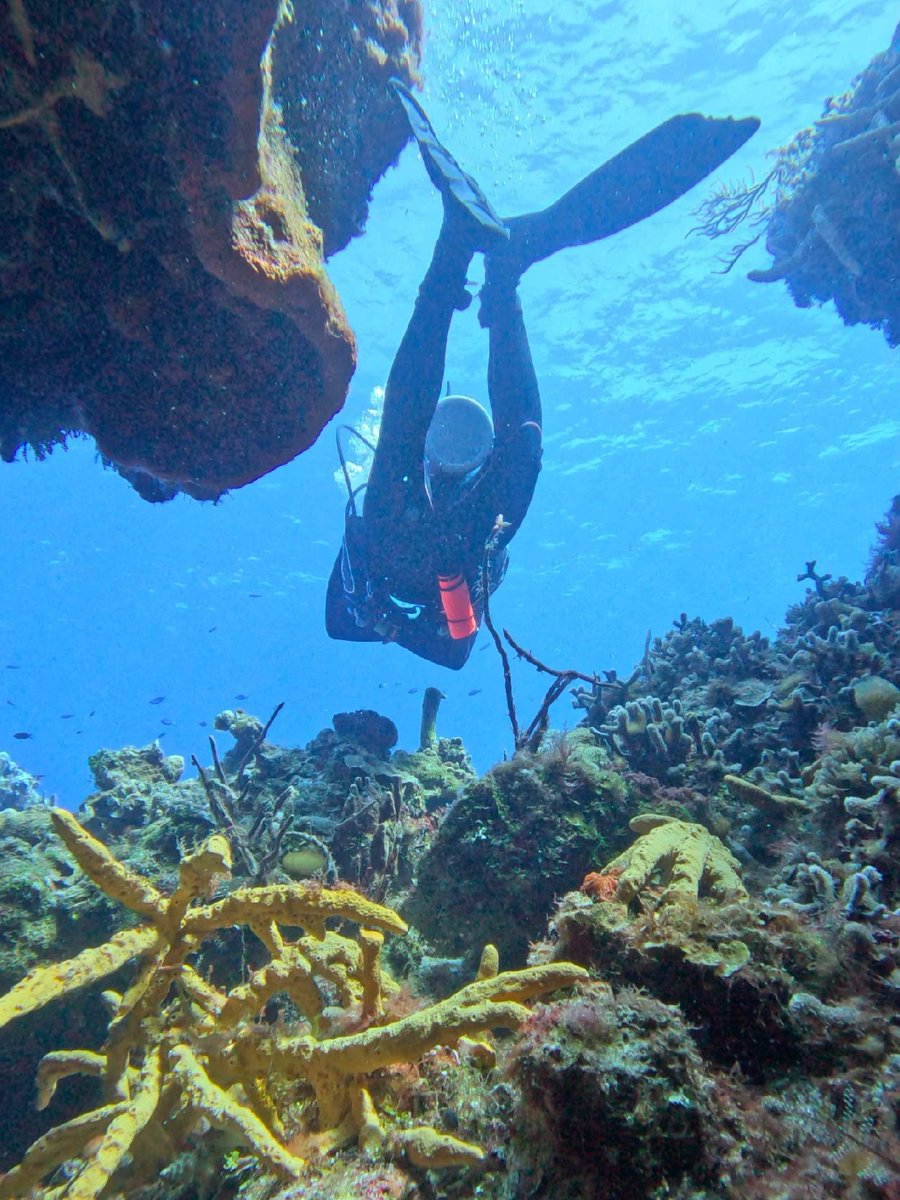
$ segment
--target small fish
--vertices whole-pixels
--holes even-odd
[[[162,703],[166,698],[163,694],[150,700],[148,704],[154,705],[158,705]]]
[[[89,718],[92,718],[95,714],[96,710],[91,710],[89,714],[88,715]]]
[[[262,594],[260,593],[250,593],[248,594],[249,598],[261,598]]]
[[[13,735],[14,739],[23,740],[31,739],[34,735],[29,732],[15,732]]]
[[[206,728],[208,725],[207,721],[203,720],[202,720],[197,723],[201,727]]]
[[[480,694],[482,690],[481,688],[474,688],[469,691],[467,695],[471,697]]]
[[[161,724],[165,726],[171,726],[175,724],[175,720],[168,718],[161,718]]]
[[[413,687],[413,688],[408,689],[408,694],[411,695],[418,693],[419,689],[417,687]]]
[[[16,670],[21,669],[21,664],[6,664],[6,669],[12,670]]]
[[[208,629],[208,633],[211,633],[216,631],[218,627],[216,624]]]
[[[69,713],[65,713],[60,715],[60,719],[68,720],[73,718],[76,714]]]
[[[234,699],[241,701],[246,700],[250,697],[246,694],[242,693],[237,693],[239,694],[235,694]]]
[[[10,699],[6,699],[6,704],[13,707],[16,707],[15,703],[11,700]]]

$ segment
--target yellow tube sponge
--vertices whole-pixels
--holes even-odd
[[[290,959],[284,958],[272,961],[253,973],[245,984],[236,987],[231,990],[218,1016],[217,1027],[221,1029],[232,1029],[240,1022],[248,1018],[252,1019],[273,995],[285,991],[286,987],[293,982],[298,969],[305,975],[311,974],[308,964],[298,955],[292,955]]]
[[[657,875],[664,887],[659,903],[696,899],[702,892],[719,901],[744,900],[749,896],[739,876],[740,864],[720,840],[703,826],[658,814],[643,814],[630,820],[630,828],[640,835],[633,845],[603,868],[602,875],[619,874],[615,898],[627,904]]]
[[[66,1193],[67,1200],[92,1200],[100,1194],[130,1149],[135,1139],[153,1116],[160,1099],[162,1051],[158,1045],[147,1050],[133,1096],[108,1124],[99,1146],[90,1156],[84,1169],[72,1183]]]
[[[203,1013],[215,1023],[218,1019],[227,1002],[226,994],[216,988],[201,976],[189,964],[184,964],[180,971],[180,985],[185,993]]]
[[[17,1017],[36,1010],[49,1002],[112,974],[133,957],[151,952],[159,944],[159,936],[154,928],[139,928],[118,933],[102,946],[85,950],[73,958],[58,964],[35,968],[0,999],[0,1027]]]
[[[359,942],[362,953],[363,1014],[366,1019],[374,1019],[383,1015],[382,981],[380,955],[384,940],[383,934],[377,930],[360,929]]]
[[[162,912],[163,898],[160,892],[147,880],[133,872],[115,859],[105,845],[93,837],[76,819],[72,813],[60,808],[51,808],[50,815],[54,829],[85,874],[106,894],[126,907],[151,919],[156,919]]]
[[[232,1098],[230,1094],[212,1082],[189,1047],[183,1044],[174,1046],[168,1054],[172,1073],[180,1085],[182,1093],[196,1110],[201,1111],[213,1126],[235,1134],[276,1171],[292,1178],[298,1178],[305,1162],[280,1145],[257,1116]]]
[[[237,889],[221,901],[192,911],[185,920],[186,934],[203,934],[235,924],[249,924],[261,920],[270,920],[282,925],[300,927],[315,933],[329,917],[338,917],[389,933],[404,934],[409,928],[399,915],[350,888],[332,889],[297,883]]]
[[[345,1007],[361,1003],[363,988],[360,976],[361,952],[357,943],[333,931],[327,931],[324,937],[319,938],[309,935],[300,938],[295,944],[295,949],[306,957],[316,974],[334,985],[337,990],[340,1003]]]
[[[80,1154],[91,1139],[104,1133],[114,1119],[128,1110],[127,1101],[104,1106],[82,1115],[50,1130],[32,1145],[21,1162],[0,1179],[0,1200],[21,1200],[33,1189],[37,1188],[44,1177],[63,1163]]]
[[[222,901],[200,904],[212,880],[228,872],[231,850],[222,835],[214,835],[184,859],[174,894],[166,896],[121,864],[68,813],[53,820],[76,859],[106,893],[146,916],[148,922],[62,964],[33,971],[0,1002],[0,1024],[108,975],[131,958],[139,959],[135,980],[116,1000],[102,1052],[62,1051],[47,1056],[39,1070],[39,1097],[48,1102],[59,1079],[79,1071],[102,1079],[105,1104],[48,1132],[0,1183],[0,1200],[26,1195],[69,1159],[65,1200],[93,1200],[117,1184],[113,1177],[128,1156],[136,1181],[153,1174],[161,1153],[180,1153],[188,1137],[209,1123],[226,1131],[278,1175],[298,1179],[305,1162],[283,1144],[286,1124],[321,1148],[356,1139],[363,1150],[392,1150],[423,1167],[474,1165],[485,1158],[480,1148],[425,1126],[392,1134],[385,1128],[372,1100],[370,1078],[382,1068],[416,1061],[430,1049],[474,1037],[480,1061],[490,1062],[491,1047],[484,1039],[493,1027],[516,1028],[527,1015],[526,1000],[588,978],[585,969],[563,962],[498,973],[495,951],[486,948],[479,978],[446,999],[393,1020],[383,998],[398,987],[380,967],[385,932],[405,933],[407,926],[396,913],[350,889],[301,884],[237,889]],[[254,929],[269,957],[244,983],[228,989],[205,977],[188,961],[208,935],[236,924]],[[303,1013],[300,1034],[287,1038],[277,1026],[257,1025],[258,1012],[277,994],[291,997]],[[310,1090],[316,1099],[319,1133],[303,1129]],[[354,923],[356,938],[326,926],[330,920]],[[83,1159],[85,1143],[99,1137],[99,1147]],[[382,1077],[377,1095],[391,1084]]]
[[[106,1067],[106,1059],[104,1055],[86,1051],[60,1051],[48,1053],[41,1061],[36,1080],[37,1095],[36,1106],[39,1111],[45,1109],[55,1094],[57,1085],[61,1080],[76,1074],[98,1077],[102,1076]]]
[[[184,858],[180,866],[179,881],[175,891],[165,904],[165,925],[167,932],[173,934],[178,931],[190,903],[199,896],[206,892],[214,876],[230,878],[232,863],[231,848],[226,838],[218,834],[210,837],[195,851]]]
[[[427,1126],[418,1126],[396,1131],[390,1139],[390,1146],[395,1155],[402,1152],[413,1165],[423,1169],[436,1169],[456,1167],[475,1167],[483,1165],[487,1157],[483,1149],[478,1145],[466,1142]]]
[[[493,977],[497,975],[499,970],[499,953],[495,945],[489,943],[484,946],[477,971],[477,979],[480,980]]]
[[[363,1152],[372,1154],[381,1149],[385,1141],[385,1132],[370,1094],[366,1088],[359,1088],[355,1094],[352,1106],[353,1123],[356,1129],[358,1145]]]
[[[530,1011],[517,1001],[588,980],[588,971],[570,963],[554,963],[512,971],[471,983],[452,996],[388,1024],[373,1026],[358,1033],[319,1040],[311,1036],[292,1038],[277,1036],[258,1045],[260,1071],[269,1057],[288,1078],[304,1078],[314,1086],[321,1129],[336,1125],[345,1117],[351,1106],[353,1078],[401,1062],[416,1061],[429,1050],[442,1045],[453,1045],[463,1036],[477,1036],[492,1028],[517,1028]]]

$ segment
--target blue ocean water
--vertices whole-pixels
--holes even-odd
[[[438,130],[504,214],[541,208],[607,157],[677,111],[761,116],[763,129],[716,177],[647,222],[596,246],[566,252],[530,270],[521,291],[545,408],[545,464],[529,517],[513,543],[510,572],[492,607],[496,621],[553,667],[628,672],[642,653],[647,630],[661,635],[681,612],[710,619],[725,615],[770,634],[804,587],[795,580],[809,558],[832,573],[860,577],[877,520],[898,488],[900,421],[891,352],[877,332],[845,328],[831,309],[797,311],[782,285],[751,285],[744,271],[769,263],[759,246],[729,275],[716,274],[723,246],[687,234],[694,210],[716,181],[768,170],[767,152],[810,123],[890,39],[898,16],[894,4],[755,0],[716,5],[687,0],[572,0],[565,8],[549,0],[430,0],[424,101]],[[0,615],[0,744],[71,808],[91,789],[86,757],[96,749],[161,740],[168,753],[205,755],[208,724],[221,708],[243,706],[265,718],[280,699],[287,703],[272,735],[285,744],[307,741],[341,709],[373,707],[397,721],[405,747],[416,746],[422,690],[433,683],[447,693],[439,732],[460,735],[482,769],[511,748],[499,661],[485,636],[464,670],[453,674],[395,648],[329,642],[323,628],[323,589],[341,538],[343,511],[331,426],[310,453],[213,507],[185,499],[150,507],[115,474],[99,469],[90,443],[77,441],[42,464],[18,463],[0,468],[0,543],[5,549]],[[329,265],[359,340],[360,364],[342,420],[358,421],[385,377],[440,222],[439,204],[412,146],[377,188],[366,234]],[[454,390],[485,397],[486,340],[472,310],[457,319],[447,373]],[[514,680],[521,716],[532,716],[547,682],[519,663]],[[556,726],[578,719],[564,698],[553,713]]]

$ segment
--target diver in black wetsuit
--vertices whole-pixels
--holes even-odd
[[[593,172],[545,211],[501,221],[480,190],[438,140],[421,106],[400,82],[391,81],[419,145],[427,172],[443,198],[444,218],[432,258],[387,381],[381,428],[360,516],[353,493],[348,503],[344,541],[328,584],[325,625],[330,636],[341,640],[396,642],[424,658],[457,670],[465,663],[474,643],[483,610],[481,592],[486,550],[490,593],[500,584],[506,566],[506,547],[526,514],[540,470],[542,406],[516,286],[528,266],[562,249],[602,239],[647,217],[683,194],[733,154],[758,129],[759,121],[706,118],[694,113],[673,117]],[[480,293],[479,321],[489,332],[488,392],[493,422],[475,401],[458,396],[440,400],[449,330],[454,313],[470,305],[465,274],[476,251],[485,255],[485,283]]]

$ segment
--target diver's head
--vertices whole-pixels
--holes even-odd
[[[493,428],[490,416],[481,404],[472,398],[460,395],[450,395],[439,400],[426,435],[425,446],[425,466],[431,484],[460,482],[468,475],[480,468],[489,456],[493,446]]]

